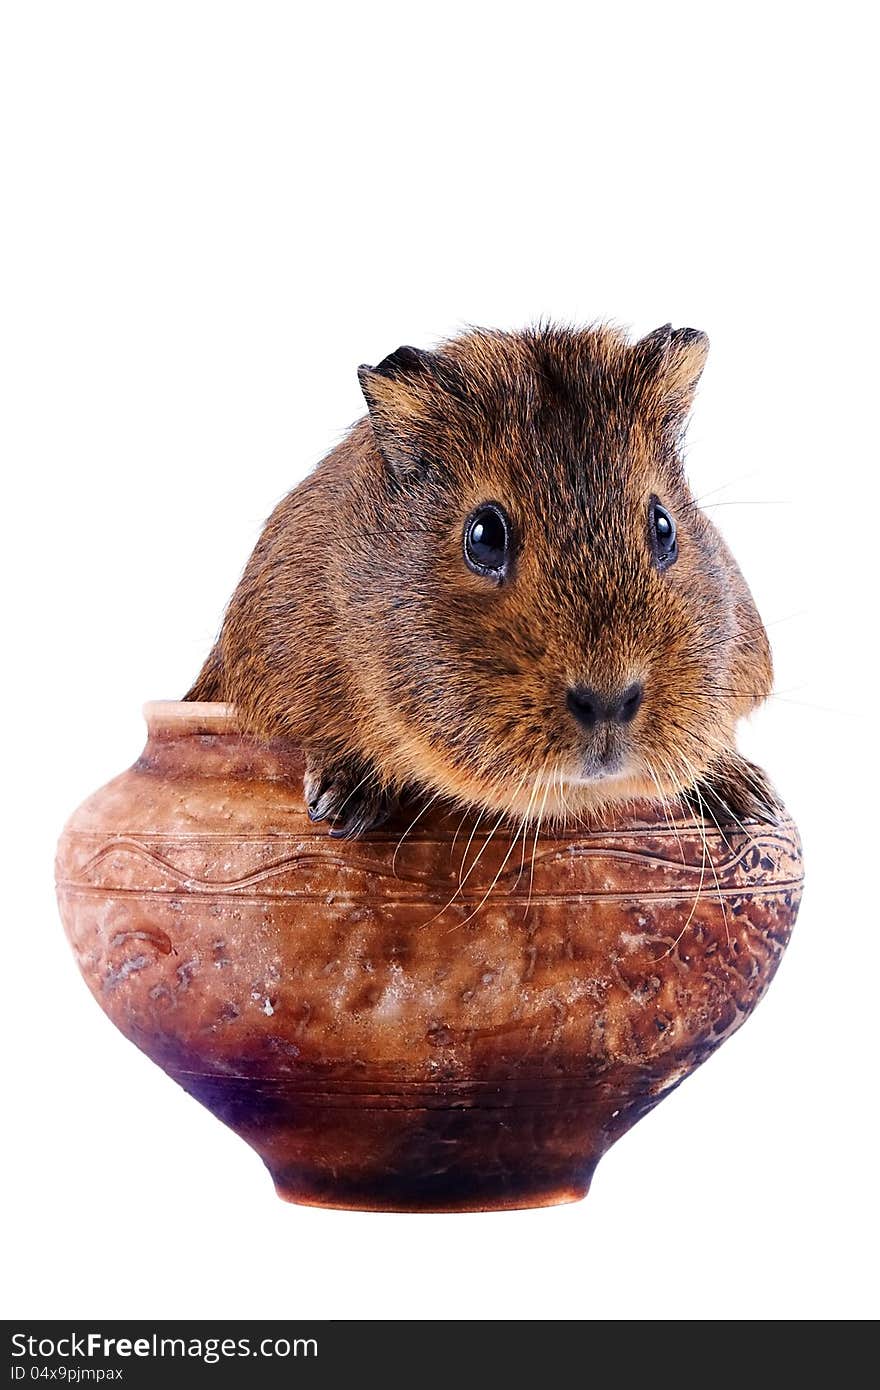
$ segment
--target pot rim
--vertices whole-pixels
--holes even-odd
[[[190,734],[202,732],[215,732],[241,733],[234,704],[224,702],[207,702],[172,700],[152,700],[145,703],[142,708],[144,718],[151,733],[162,731]]]

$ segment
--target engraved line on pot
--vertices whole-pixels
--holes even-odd
[[[240,1082],[245,1086],[256,1086],[262,1089],[277,1088],[284,1094],[338,1095],[343,1098],[357,1099],[416,1091],[441,1095],[450,1088],[473,1088],[519,1095],[535,1091],[543,1095],[548,1089],[596,1092],[595,1104],[620,1103],[622,1096],[606,1096],[607,1074],[617,1065],[610,1061],[604,1069],[598,1069],[590,1076],[570,1078],[555,1072],[529,1072],[524,1083],[516,1073],[497,1081],[468,1076],[447,1077],[439,1081],[417,1078],[381,1079],[381,1083],[359,1083],[335,1078],[297,1077],[293,1073],[282,1075],[265,1075],[260,1072],[242,1073],[220,1070],[212,1072],[169,1065],[166,1071],[176,1077],[190,1077],[217,1083],[220,1088]],[[664,1078],[656,1075],[659,1065],[659,1058],[642,1065],[638,1084]],[[675,1070],[681,1059],[672,1053],[662,1055],[663,1069]]]
[[[265,901],[330,901],[329,905],[369,905],[369,899],[336,890],[331,893],[296,889],[291,891],[244,892],[222,884],[193,884],[185,879],[175,888],[130,888],[121,884],[87,883],[77,879],[60,878],[56,880],[56,888],[85,893],[141,897],[146,900],[163,897],[195,897],[209,901],[224,899],[246,902]],[[601,890],[571,890],[565,894],[533,893],[535,901],[551,902],[582,898],[604,901],[674,900],[689,893],[688,885],[669,889],[636,888],[621,894],[610,894]],[[802,882],[802,876],[777,881],[770,886],[745,880],[723,885],[720,892],[725,896],[741,894],[747,896],[770,892]],[[385,904],[415,904],[421,901],[429,901],[432,893],[440,895],[449,887],[446,880],[416,879],[410,881],[425,891],[422,899],[400,895],[384,895],[375,901]],[[498,893],[493,903],[513,904],[527,900],[528,894],[515,892],[499,881]],[[473,891],[457,895],[456,903],[482,901],[478,886],[474,885]],[[718,898],[718,889],[713,888],[711,897]],[[377,875],[384,880],[390,875]]]
[[[85,876],[113,854],[124,853],[147,862],[174,878],[183,888],[196,892],[234,892],[280,875],[293,868],[311,864],[331,865],[345,871],[360,872],[374,878],[395,878],[399,881],[428,886],[444,886],[448,880],[432,876],[392,872],[390,867],[355,856],[349,858],[308,850],[276,860],[257,871],[229,880],[211,880],[189,873],[133,837],[120,837],[101,846],[79,870],[79,875]],[[700,866],[644,851],[626,850],[575,844],[564,847],[552,847],[538,853],[534,861],[550,868],[559,859],[582,858],[604,858],[694,873],[700,872]],[[734,852],[714,862],[716,871],[731,873],[748,853],[759,846],[751,840]],[[512,875],[512,871],[498,875],[498,884],[502,886]],[[774,842],[774,837],[766,836],[762,842],[762,850]]]
[[[520,1096],[507,1103],[500,1101],[496,1104],[481,1101],[477,1104],[465,1100],[433,1105],[411,1103],[403,1103],[396,1105],[385,1103],[362,1106],[333,1106],[325,1096],[319,1096],[310,1102],[297,1096],[297,1103],[302,1110],[327,1108],[343,1110],[352,1109],[370,1112],[390,1112],[403,1111],[410,1112],[455,1111],[468,1110],[492,1112],[524,1110],[552,1111],[559,1103],[559,1098],[550,1098],[545,1101],[529,1098],[524,1103]],[[626,1105],[643,1104],[645,1097],[635,1098]],[[657,1085],[657,1091],[666,1091],[666,1085]],[[584,1102],[578,1101],[578,1109],[584,1108]],[[706,1058],[701,1058],[694,1064],[694,1068]],[[607,1108],[608,1102],[605,1107],[595,1107],[601,1111]],[[617,1117],[609,1115],[609,1121]]]
[[[166,1072],[185,1086],[183,1079],[206,1082],[220,1090],[259,1088],[273,1098],[307,1104],[314,1098],[315,1105],[337,1100],[355,1109],[398,1108],[387,1103],[390,1098],[406,1102],[413,1096],[423,1099],[426,1108],[438,1108],[431,1104],[435,1096],[442,1098],[450,1091],[461,1090],[464,1094],[458,1104],[471,1100],[477,1109],[487,1106],[486,1096],[500,1093],[511,1097],[510,1104],[559,1104],[561,1091],[580,1106],[603,1110],[611,1106],[622,1109],[643,1099],[645,1091],[662,1089],[685,1078],[679,1074],[683,1063],[687,1066],[686,1076],[720,1045],[720,1038],[707,1039],[689,1059],[677,1053],[667,1053],[652,1063],[630,1064],[640,1074],[633,1079],[633,1094],[607,1093],[607,1070],[569,1083],[555,1074],[530,1073],[527,1085],[521,1085],[516,1077],[500,1082],[491,1082],[469,1077],[448,1078],[438,1084],[416,1079],[382,1083],[381,1088],[357,1091],[344,1089],[336,1082],[299,1081],[293,1076],[264,1076],[256,1074],[198,1071],[169,1066]],[[746,1020],[749,1012],[747,1008],[737,1012],[737,1026]],[[375,1098],[386,1103],[382,1108],[369,1103]]]
[[[590,891],[551,894],[533,893],[532,900],[535,904],[566,903],[584,901],[609,902],[662,902],[691,901],[689,889],[685,885],[679,890],[648,890],[617,893]],[[163,889],[147,890],[84,884],[69,880],[57,880],[58,889],[75,896],[95,895],[149,901],[187,897],[180,889]],[[221,890],[216,892],[200,891],[193,896],[204,902],[231,900],[248,902],[327,902],[328,893],[256,893],[231,895]],[[745,899],[775,897],[802,886],[801,876],[769,885],[732,885],[721,890],[724,897],[741,897]],[[333,893],[332,908],[376,906],[425,906],[425,897],[387,896],[378,901]],[[528,893],[504,895],[503,901],[506,906],[527,902]],[[478,893],[459,897],[449,911],[470,902],[478,901]],[[713,890],[712,899],[718,896],[717,890]]]
[[[295,812],[304,822],[301,830],[287,831],[268,829],[258,832],[215,832],[175,830],[171,836],[167,831],[134,830],[113,839],[134,838],[141,842],[166,842],[197,844],[251,843],[262,845],[267,842],[324,843],[327,834],[313,830],[303,813]],[[703,827],[694,817],[686,820],[673,820],[671,826],[644,821],[612,829],[587,829],[580,825],[553,829],[551,838],[562,844],[586,842],[600,845],[607,840],[617,845],[621,839],[631,838],[641,842],[647,829],[652,838],[671,838],[682,832],[698,834]],[[747,820],[741,824],[764,837],[784,838],[784,831],[789,833],[788,843],[794,843],[794,826],[784,822],[778,826]],[[419,836],[419,842],[430,846],[456,843],[457,834],[426,829]],[[64,838],[104,842],[108,840],[107,831],[68,827]],[[397,842],[398,831],[378,828],[370,832],[367,842],[378,846]],[[477,831],[475,840],[489,838],[489,831]],[[711,838],[723,838],[710,829]],[[734,834],[744,833],[738,826]]]
[[[580,1086],[560,1087],[553,1076],[544,1081],[539,1077],[527,1087],[514,1084],[489,1085],[481,1091],[469,1080],[450,1080],[433,1090],[417,1081],[412,1082],[409,1088],[394,1092],[385,1088],[359,1092],[336,1092],[332,1088],[301,1086],[287,1078],[268,1078],[236,1074],[195,1072],[169,1067],[167,1073],[186,1088],[200,1082],[217,1091],[235,1091],[237,1082],[240,1089],[259,1088],[267,1099],[289,1101],[297,1105],[329,1105],[339,1109],[444,1108],[450,1091],[454,1093],[452,1104],[455,1108],[471,1105],[477,1108],[505,1108],[522,1104],[533,1106],[572,1103],[599,1111],[622,1108],[641,1098],[637,1095],[629,1098],[603,1093],[603,1076],[585,1080]],[[643,1092],[663,1089],[678,1077],[682,1059],[671,1054],[663,1057],[664,1066],[638,1079]],[[718,1044],[714,1038],[704,1044],[705,1053],[711,1052]]]

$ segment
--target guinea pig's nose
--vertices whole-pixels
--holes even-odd
[[[641,682],[634,682],[622,692],[606,699],[592,687],[578,686],[570,688],[567,693],[566,702],[570,711],[579,722],[587,728],[592,728],[602,722],[629,723],[634,719],[641,705],[644,692]]]

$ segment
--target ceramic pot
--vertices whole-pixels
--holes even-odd
[[[802,878],[798,834],[790,820],[726,834],[703,827],[684,809],[668,819],[648,805],[607,827],[578,828],[516,842],[487,823],[433,808],[407,830],[415,811],[362,840],[336,841],[304,814],[301,756],[292,747],[255,744],[237,730],[232,708],[223,705],[159,703],[146,706],[149,740],[137,763],[84,803],[63,830],[56,864],[62,920],[85,979],[100,1006],[127,1037],[261,1154],[282,1198],[310,1204],[385,1210],[480,1210],[553,1204],[583,1197],[601,1155],[737,1029],[768,988],[797,913]]]

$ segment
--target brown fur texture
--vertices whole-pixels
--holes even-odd
[[[187,699],[234,701],[245,729],[262,738],[284,737],[306,748],[309,810],[337,833],[358,834],[381,822],[406,788],[515,818],[565,817],[634,797],[688,796],[704,813],[729,820],[773,815],[774,798],[761,773],[734,751],[735,725],[770,692],[772,671],[768,642],[751,594],[725,543],[690,495],[680,459],[681,434],[709,346],[703,333],[666,327],[632,345],[618,329],[539,327],[519,333],[473,331],[428,353],[405,347],[359,375],[370,413],[273,512],[230,601],[220,636]],[[472,571],[464,560],[463,533],[474,508],[489,500],[502,504],[512,524],[511,567],[501,583]],[[567,707],[567,691],[586,685],[609,699],[637,681],[644,687],[642,703],[633,721],[584,727]],[[650,545],[650,499],[658,498],[678,526],[678,559],[661,570]]]

